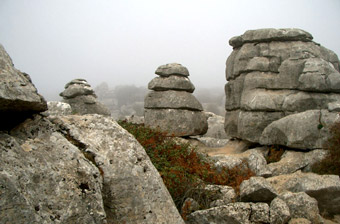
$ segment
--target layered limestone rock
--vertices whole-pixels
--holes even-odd
[[[15,68],[13,63],[10,57],[7,53],[2,45],[0,44],[0,113],[0,117],[1,129],[5,129],[10,128],[21,122],[28,117],[35,113],[41,112],[47,110],[47,105],[44,99],[37,91],[31,80],[29,75],[21,72]]]
[[[65,90],[59,95],[63,97],[63,102],[70,104],[72,108],[72,112],[76,114],[93,114],[110,115],[110,111],[106,107],[106,106],[96,100],[97,97],[94,92],[94,91],[85,79],[74,79],[65,85]]]
[[[340,100],[340,86],[339,59],[335,53],[312,41],[312,35],[300,29],[262,29],[246,31],[243,35],[231,39],[229,43],[234,49],[226,63],[226,78],[228,82],[225,87],[226,97],[226,109],[225,128],[227,135],[247,140],[253,142],[259,142],[264,129],[271,123],[289,115],[311,110],[327,110],[331,113],[336,113]],[[261,143],[266,144],[278,144],[307,149],[320,148],[320,142],[308,143],[306,139],[311,139],[322,132],[327,134],[327,125],[317,127],[320,122],[317,118],[316,129],[297,143],[290,143],[284,139],[278,140],[277,136],[281,130],[277,130],[273,138],[265,136]],[[295,129],[292,121],[287,129]],[[270,129],[268,133],[274,130]]]
[[[148,88],[151,90],[145,98],[144,106],[145,110],[144,115],[146,125],[153,128],[158,128],[162,131],[166,132],[170,135],[179,136],[183,136],[202,135],[206,133],[208,128],[207,119],[203,111],[203,108],[200,102],[191,94],[195,88],[188,77],[189,73],[186,67],[176,63],[168,64],[158,67],[155,73],[160,76],[150,81]]]

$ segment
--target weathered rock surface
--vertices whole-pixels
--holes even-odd
[[[55,101],[51,101],[47,102],[48,107],[48,111],[45,112],[46,115],[55,116],[61,116],[70,115],[72,114],[72,110],[71,106],[67,103]]]
[[[323,223],[323,221],[319,213],[318,204],[318,202],[313,198],[307,195],[306,193],[302,192],[296,193],[286,192],[278,196],[288,205],[291,217],[292,218],[304,218],[310,221],[314,224]]]
[[[280,144],[290,147],[302,149],[312,149],[319,148],[325,138],[314,138],[319,132],[328,137],[328,126],[324,126],[322,130],[312,130],[291,134],[292,139],[286,140],[284,135],[277,129],[276,134],[270,137],[283,136],[280,140],[268,140],[271,131],[266,132],[266,139],[260,140],[263,130],[273,122],[291,114],[312,110],[335,112],[340,100],[340,74],[339,59],[335,53],[313,42],[313,37],[309,33],[299,29],[262,29],[246,31],[243,35],[231,39],[230,43],[234,48],[226,63],[226,78],[228,82],[225,87],[226,103],[225,129],[228,136],[263,144]],[[319,121],[313,117],[305,117],[304,126],[298,125],[293,126],[293,121],[285,126],[292,131],[297,131],[296,127],[301,130]],[[327,113],[329,123],[334,123],[335,114]]]
[[[97,97],[94,92],[94,91],[85,79],[74,79],[65,85],[65,90],[59,95],[63,97],[63,102],[70,104],[72,109],[72,112],[76,114],[95,114],[110,115],[110,112],[106,106],[96,100]]]
[[[270,223],[273,224],[286,224],[290,219],[290,213],[289,208],[285,202],[281,199],[278,197],[276,197],[270,204]]]
[[[219,139],[227,139],[228,137],[225,132],[224,127],[224,117],[220,116],[210,112],[206,112],[206,114],[208,117],[207,121],[208,123],[208,130],[206,134],[204,134],[204,137],[209,137]]]
[[[190,93],[183,91],[178,91],[170,90],[168,91],[153,91],[149,92],[145,98],[144,107],[150,109],[181,109],[186,110],[200,111],[204,110],[200,102]]]
[[[183,136],[202,135],[206,133],[208,128],[207,118],[205,116],[201,103],[191,94],[195,88],[187,77],[189,74],[188,69],[179,64],[173,63],[175,64],[168,64],[160,66],[155,73],[161,76],[156,78],[149,83],[149,87],[152,91],[145,97],[144,108],[145,125],[153,128],[157,128],[163,132],[176,136]]]
[[[55,126],[46,119],[36,115],[34,120],[28,119],[9,134],[0,133],[0,158],[1,162],[0,175],[0,183],[1,189],[0,196],[0,223],[106,223],[106,217],[102,195],[102,177],[96,166],[86,159],[82,151],[68,141],[62,134],[55,130]]]
[[[240,195],[241,201],[248,202],[271,202],[277,195],[276,191],[274,189],[271,185],[265,178],[261,177],[252,177],[248,180],[245,180],[241,183],[240,188]]]
[[[212,208],[204,210],[200,210],[193,213],[189,215],[187,219],[187,223],[192,224],[207,224],[211,223],[230,224],[246,224],[250,223],[249,218],[251,214],[251,205],[247,203],[237,202],[239,203],[234,203],[217,207]]]
[[[186,77],[175,75],[170,75],[172,76],[164,77],[165,76],[156,77],[150,81],[148,85],[148,89],[156,91],[176,90],[177,91],[186,91],[190,93],[193,93],[195,89],[194,85],[192,84],[190,80]]]
[[[340,181],[339,176],[335,175],[320,175],[312,173],[304,173],[300,171],[293,174],[283,175],[272,177],[267,179],[275,189],[279,192],[287,191],[296,192],[304,192],[318,201],[319,210],[323,214],[333,215],[340,214]]]
[[[167,77],[173,75],[183,76],[185,77],[189,76],[189,72],[188,69],[180,64],[176,63],[170,63],[168,64],[159,66],[155,72],[158,75],[162,77]]]
[[[168,133],[169,135],[180,136],[188,136],[199,135],[206,132],[208,128],[207,126],[206,119],[204,113],[197,111],[184,110],[168,109],[161,109],[157,110],[153,109],[145,109],[145,124],[150,127],[161,130]]]
[[[197,189],[200,191],[205,193],[202,194],[207,195],[207,200],[210,205],[210,207],[216,207],[224,205],[226,205],[235,201],[237,196],[234,189],[233,188],[229,186],[217,185],[208,185],[203,189]]]
[[[329,132],[329,128],[336,122],[340,120],[339,114],[335,113],[331,113],[326,110],[309,110],[297,114],[293,114],[273,122],[265,128],[262,134],[260,139],[260,143],[264,145],[284,145],[292,148],[303,149],[311,149],[322,148],[324,143],[330,136]]]
[[[30,78],[28,74],[21,72],[15,68],[13,63],[10,57],[7,53],[2,45],[0,44],[0,113],[0,117],[1,129],[10,128],[21,122],[33,114],[47,110],[47,105],[45,100],[37,91]]]
[[[293,173],[299,170],[307,171],[311,171],[311,167],[314,163],[319,162],[327,155],[327,151],[325,150],[313,150],[309,152],[291,151],[287,150],[281,157],[280,161],[268,164],[267,167],[270,171],[272,174],[272,176],[276,176],[284,174],[288,174]]]
[[[99,115],[85,115],[83,116],[67,116],[54,118],[53,121],[61,130],[65,130],[64,134],[72,139],[81,147],[85,154],[91,157],[93,161],[101,172],[103,176],[103,200],[108,222],[119,223],[183,223],[183,222],[160,176],[142,147],[132,135],[118,125],[112,118]]]

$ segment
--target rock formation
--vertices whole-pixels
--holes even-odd
[[[0,44],[0,113],[0,121],[1,125],[0,129],[5,129],[10,128],[21,122],[28,117],[35,113],[41,112],[47,110],[47,106],[46,102],[42,96],[38,94],[37,90],[34,85],[33,85],[29,75],[21,72],[14,67],[14,64],[2,45]]]
[[[225,128],[227,135],[238,138],[267,145],[278,144],[294,148],[305,149],[321,148],[323,138],[327,138],[329,125],[335,121],[340,102],[340,85],[339,60],[335,53],[312,41],[312,35],[300,29],[261,29],[247,31],[243,35],[232,38],[229,42],[234,50],[228,58],[226,64],[226,78],[228,82],[225,87],[226,97],[226,106]],[[300,119],[304,119],[298,125],[294,122]]]
[[[206,133],[208,127],[207,123],[207,119],[203,111],[203,108],[199,101],[191,94],[195,88],[188,78],[189,74],[187,68],[179,64],[174,63],[163,65],[157,68],[156,73],[159,76],[150,81],[148,87],[151,91],[145,98],[144,109],[145,107],[145,124],[150,127],[159,129],[166,132],[170,135],[183,136],[202,135]]]
[[[101,103],[97,101],[97,97],[94,92],[94,91],[85,79],[74,79],[65,85],[65,90],[59,95],[63,97],[63,101],[71,105],[73,113],[82,115],[85,114],[93,114],[110,115],[110,111]]]
[[[3,83],[16,87],[12,91],[5,85],[1,85],[7,90],[1,92],[6,111],[20,111],[33,113],[27,119],[16,126],[0,132],[0,223],[97,223],[101,224],[110,223],[184,223],[175,206],[173,201],[160,176],[142,147],[134,137],[116,123],[111,117],[96,114],[63,116],[59,114],[70,113],[67,105],[51,103],[51,112],[46,112],[43,116],[37,112],[46,109],[46,104],[26,77],[7,64],[2,60],[0,66],[5,80],[1,79]],[[73,96],[83,91],[83,99],[91,98],[92,93],[86,88],[79,89],[87,84],[81,80],[77,80],[78,84],[71,83],[72,88],[67,88],[65,96]],[[20,96],[26,92],[32,95]],[[15,105],[11,100],[21,103]],[[9,57],[5,54],[9,62]]]

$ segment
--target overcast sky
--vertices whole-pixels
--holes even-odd
[[[63,90],[66,83],[75,78],[85,78],[93,87],[105,81],[111,86],[133,84],[137,86],[145,86],[155,76],[154,72],[159,65],[175,62],[181,63],[189,69],[191,82],[198,88],[209,87],[224,88],[225,80],[225,61],[232,50],[227,41],[234,36],[243,34],[246,30],[262,28],[301,28],[311,33],[316,41],[340,55],[340,0],[142,0],[0,0],[0,42],[8,52],[17,68],[30,75],[39,92],[49,99]]]

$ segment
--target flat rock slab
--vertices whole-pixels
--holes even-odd
[[[203,111],[198,111],[182,110],[172,109],[145,109],[145,125],[155,129],[158,129],[164,132],[166,132],[170,135],[179,136],[189,136],[202,135],[206,133],[208,128],[207,119]]]
[[[189,78],[181,76],[176,75],[172,75],[168,77],[156,77],[150,81],[148,85],[148,89],[158,91],[173,90],[182,91],[186,91],[192,93],[194,92],[195,88],[194,86],[189,79]]]
[[[153,91],[149,92],[147,96],[145,98],[144,104],[144,108],[153,109],[182,109],[198,111],[203,111],[203,108],[200,102],[190,93],[183,91],[179,91],[170,90],[166,91]]]
[[[180,64],[176,63],[169,63],[171,64],[167,64],[159,66],[155,72],[156,74],[160,76],[167,77],[173,75],[185,76],[185,77],[189,76],[189,72],[188,69]]]

